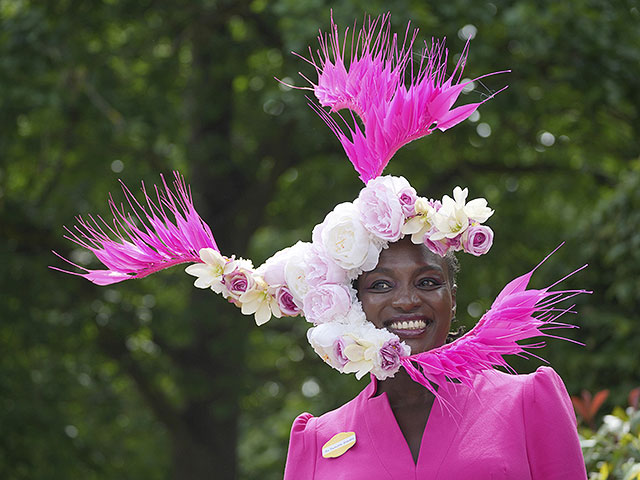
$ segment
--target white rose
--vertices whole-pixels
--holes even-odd
[[[356,326],[363,325],[371,322],[366,321],[366,316],[362,308],[362,304],[357,298],[357,294],[354,290],[350,288],[353,301],[352,302],[351,307],[346,315],[341,318],[339,317],[334,320],[349,325]]]
[[[299,255],[299,252],[304,251],[311,244],[303,242],[298,242],[292,246],[291,246],[277,252],[263,263],[256,271],[257,274],[262,275],[267,283],[272,286],[284,285],[285,281],[285,275],[284,273],[285,265],[291,257]]]
[[[353,339],[344,335],[348,333],[348,327],[342,324],[330,322],[309,329],[307,333],[307,337],[315,352],[327,363],[339,371],[344,372],[344,367],[349,361],[344,354],[344,348],[351,343],[353,343]]]
[[[329,258],[342,268],[350,272],[350,277],[357,275],[358,270],[368,271],[374,268],[378,261],[378,257],[384,243],[372,237],[362,224],[359,218],[359,212],[353,204],[346,202],[338,205],[328,214],[323,222],[315,227],[313,233],[313,242],[320,245]]]
[[[290,251],[287,259],[284,265],[284,275],[285,281],[297,305],[301,308],[304,297],[309,291],[310,287],[307,281],[307,252],[311,250],[311,244],[304,242],[298,242]]]
[[[333,346],[336,339],[345,333],[346,333],[345,326],[339,323],[329,322],[309,329],[307,332],[307,336],[308,340],[313,347],[318,350],[326,350]]]

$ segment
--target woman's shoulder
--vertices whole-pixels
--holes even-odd
[[[284,480],[304,478],[313,478],[318,457],[318,448],[323,445],[326,441],[338,432],[353,431],[357,430],[361,422],[362,402],[369,398],[370,389],[368,386],[355,398],[341,406],[318,417],[306,412],[298,416],[294,421],[292,426]]]
[[[313,428],[313,424],[316,419],[311,413],[305,412],[296,417],[292,425],[291,432],[292,435],[301,434],[307,430],[307,428]]]
[[[523,396],[534,401],[550,397],[567,396],[566,389],[562,380],[555,370],[550,367],[540,367],[534,372],[527,374],[510,374],[495,370],[488,370],[477,376],[474,383],[474,390],[482,396],[486,395],[506,397]]]
[[[553,368],[546,366],[542,366],[532,373],[524,374],[513,374],[494,369],[484,371],[477,376],[475,382],[477,384],[490,384],[496,386],[506,386],[516,388],[523,388],[526,384],[555,382],[556,379],[561,381],[559,375]]]

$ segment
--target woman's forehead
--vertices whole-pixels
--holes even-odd
[[[392,243],[380,253],[379,261],[374,271],[380,268],[388,269],[392,269],[396,266],[405,265],[409,264],[418,267],[431,267],[447,272],[446,260],[442,257],[432,252],[423,244],[413,244],[407,236],[405,239]]]

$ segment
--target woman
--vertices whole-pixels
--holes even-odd
[[[325,362],[342,373],[371,374],[372,382],[358,397],[341,408],[316,419],[305,413],[294,422],[286,472],[288,479],[387,478],[555,478],[584,478],[571,408],[561,380],[549,368],[528,376],[507,376],[493,371],[494,366],[508,367],[504,355],[525,353],[526,347],[516,342],[544,334],[544,328],[556,326],[555,302],[577,293],[526,289],[531,272],[508,283],[491,308],[468,334],[443,346],[455,308],[454,270],[446,261],[448,251],[463,251],[479,257],[490,249],[494,233],[484,224],[493,213],[483,198],[467,201],[467,189],[457,188],[440,200],[417,197],[416,191],[403,177],[381,176],[393,154],[405,144],[438,130],[445,131],[469,117],[482,102],[453,107],[458,96],[472,81],[460,83],[467,54],[466,47],[453,74],[447,79],[444,42],[434,42],[422,50],[419,65],[413,66],[413,36],[400,44],[390,30],[389,15],[368,22],[355,39],[349,67],[344,62],[346,48],[333,22],[328,36],[320,36],[318,59],[310,58],[319,76],[312,88],[321,105],[331,111],[317,110],[333,130],[365,185],[354,202],[339,203],[312,232],[312,242],[300,242],[279,252],[256,269],[249,261],[221,255],[210,229],[196,213],[187,187],[177,173],[174,193],[167,187],[157,206],[147,197],[150,214],[142,210],[131,216],[114,207],[118,237],[113,241],[102,228],[80,220],[79,234],[73,240],[94,252],[108,270],[87,270],[82,276],[101,285],[142,277],[179,263],[194,262],[185,270],[196,278],[194,285],[221,294],[261,325],[273,317],[303,315],[312,325],[307,336],[312,347]],[[352,110],[363,122],[340,126],[329,113],[345,108]],[[148,216],[148,227],[133,221]]]
[[[455,409],[455,414],[437,404],[432,393],[411,379],[405,370],[401,370],[392,378],[377,382],[375,377],[357,398],[336,410],[317,418],[305,413],[298,417],[293,425],[284,479],[460,479],[464,478],[493,479],[585,479],[586,472],[578,440],[575,419],[569,398],[560,378],[550,368],[542,368],[532,375],[514,376],[491,371],[477,375],[472,390],[465,387],[449,389],[444,400]],[[358,278],[357,289],[367,319],[377,327],[390,330],[411,347],[412,353],[423,352],[444,345],[456,307],[455,271],[447,260],[406,238],[391,245],[381,253],[378,265]],[[339,432],[355,432],[355,444],[337,458],[323,458],[321,447]]]

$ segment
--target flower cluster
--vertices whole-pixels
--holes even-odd
[[[401,358],[411,355],[410,348],[395,335],[386,330],[378,329],[371,323],[366,321],[363,313],[352,323],[344,323],[336,322],[324,323],[308,330],[307,338],[318,355],[327,363],[343,373],[354,373],[358,379],[371,371],[380,381],[393,376],[401,366]]]
[[[254,314],[258,326],[266,322],[272,317],[303,315],[314,327],[309,330],[308,339],[314,349],[328,364],[344,373],[355,373],[358,378],[370,371],[380,380],[392,376],[400,367],[400,359],[411,354],[409,347],[389,331],[375,328],[366,318],[351,282],[363,272],[373,270],[377,264],[381,250],[408,234],[416,245],[422,243],[435,253],[443,256],[450,250],[480,255],[489,251],[494,233],[483,224],[493,213],[483,198],[466,202],[468,192],[456,186],[452,198],[446,195],[440,202],[419,197],[404,177],[383,176],[370,180],[355,201],[338,204],[312,231],[312,242],[300,242],[277,253],[255,270],[248,260],[225,257],[211,247],[200,250],[201,263],[187,267],[186,272],[197,277],[195,287],[210,288],[241,308],[243,314]]]
[[[289,305],[285,294],[269,285],[261,275],[257,275],[250,260],[223,257],[218,251],[211,248],[204,248],[200,250],[201,263],[197,263],[189,266],[185,269],[186,273],[198,277],[193,284],[199,288],[209,288],[241,308],[242,313],[246,315],[254,314],[256,323],[259,326],[265,323],[273,316],[280,318]],[[297,310],[292,315],[296,315],[301,312]],[[281,301],[284,308],[280,309]]]
[[[414,206],[415,214],[410,217],[403,226],[402,234],[410,234],[414,243],[424,243],[434,253],[444,256],[449,251],[464,251],[473,255],[478,256],[488,252],[492,245],[493,239],[493,232],[488,226],[482,225],[493,213],[485,199],[481,198],[465,203],[469,190],[456,187],[453,193],[453,199],[446,194],[441,201],[427,200],[423,198],[417,199]]]

